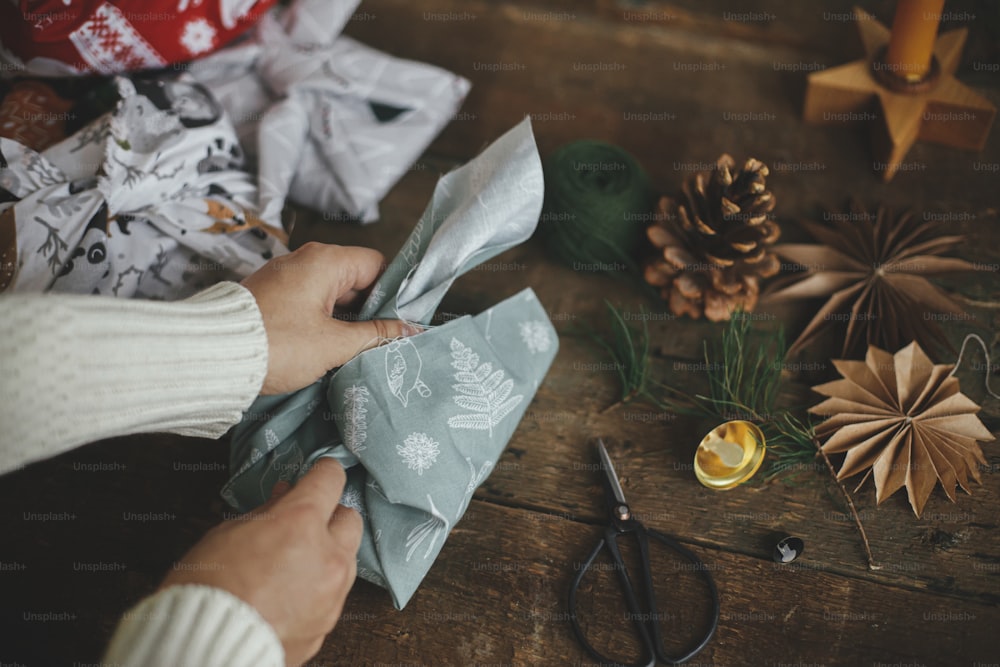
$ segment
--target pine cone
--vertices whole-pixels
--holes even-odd
[[[728,320],[732,312],[739,308],[750,312],[756,305],[760,280],[774,275],[780,270],[780,261],[767,249],[780,235],[780,227],[767,217],[775,205],[775,198],[766,188],[767,166],[755,159],[748,159],[743,168],[734,172],[734,159],[724,153],[710,172],[700,172],[686,179],[679,198],[664,197],[660,200],[657,221],[647,229],[647,235],[658,254],[646,263],[644,273],[646,282],[661,289],[661,293],[675,315],[689,314],[692,318],[705,317],[713,321]]]

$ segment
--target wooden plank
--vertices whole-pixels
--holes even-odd
[[[120,615],[156,587],[172,564],[210,527],[232,513],[218,495],[227,474],[227,442],[162,435],[143,435],[98,442],[9,474],[0,479],[0,627],[0,663],[47,666],[93,664],[98,661]]]
[[[922,520],[914,519],[901,494],[876,509],[870,487],[856,496],[883,571],[867,573],[858,537],[825,471],[806,470],[802,487],[755,483],[722,494],[706,490],[693,479],[690,462],[696,439],[709,425],[637,406],[601,414],[618,395],[616,376],[599,350],[586,341],[581,324],[604,328],[604,298],[634,314],[641,306],[665,312],[626,282],[554,265],[534,240],[460,279],[441,307],[445,316],[477,312],[524,286],[534,286],[561,333],[562,352],[510,445],[409,608],[395,613],[383,591],[359,582],[342,623],[313,664],[588,664],[569,632],[562,604],[572,571],[596,537],[601,508],[597,473],[585,440],[596,433],[608,435],[630,499],[645,523],[682,537],[715,568],[726,613],[718,638],[694,664],[868,664],[874,661],[942,665],[994,663],[1000,589],[1000,538],[996,529],[1000,463],[996,444],[983,445],[989,462],[983,485],[951,506],[937,489]],[[474,89],[463,111],[382,205],[383,221],[367,228],[334,225],[319,212],[297,211],[296,243],[309,238],[374,246],[393,256],[428,199],[438,174],[471,156],[527,113],[536,114],[535,129],[543,155],[569,139],[598,138],[620,144],[637,155],[664,191],[673,191],[693,166],[727,151],[768,161],[783,221],[813,214],[816,204],[837,205],[848,195],[924,207],[951,215],[957,228],[971,234],[962,255],[986,263],[997,261],[995,172],[980,167],[1000,163],[998,132],[980,155],[921,145],[910,154],[917,168],[884,188],[867,165],[871,162],[864,128],[815,128],[799,122],[803,75],[775,64],[837,64],[852,53],[852,25],[824,26],[820,11],[846,9],[850,2],[783,6],[767,0],[756,7],[778,15],[774,22],[726,22],[720,14],[741,5],[691,0],[643,4],[642,8],[679,14],[662,25],[625,20],[633,6],[604,0],[440,1],[368,0],[350,32],[376,48],[442,65],[473,79]],[[118,615],[155,586],[164,572],[226,509],[216,494],[225,478],[226,444],[164,436],[140,436],[99,443],[4,477],[0,490],[0,619],[0,663],[53,665],[96,662]],[[656,349],[655,376],[697,387],[702,340],[718,333],[718,326],[664,318],[649,323]],[[975,329],[1000,330],[996,271],[984,270],[979,279],[957,278],[953,284],[979,302]],[[778,533],[797,533],[808,545],[800,565],[777,568],[766,559]],[[962,74],[1000,103],[996,78],[969,73],[971,59],[997,57],[981,45],[984,21],[976,25]],[[683,611],[695,602],[672,576],[666,598]],[[475,13],[475,21],[425,20],[428,11]],[[545,8],[580,13],[572,22],[525,15]],[[775,317],[794,326],[808,316],[808,306],[795,306]],[[670,121],[636,120],[629,114],[669,113]],[[760,121],[723,118],[748,111],[769,115]],[[891,2],[862,3],[881,15]],[[962,387],[982,379],[966,370]],[[618,71],[585,69],[604,61]],[[606,609],[611,600],[600,596],[593,609]],[[45,613],[73,619],[43,621]]]
[[[761,0],[749,8],[744,2],[706,2],[688,1],[631,3],[614,0],[592,0],[588,2],[569,0],[548,0],[525,2],[499,0],[492,4],[520,7],[524,20],[543,21],[583,21],[597,17],[604,21],[621,23],[636,28],[649,28],[663,30],[670,33],[684,31],[709,39],[725,39],[764,43],[770,46],[787,46],[834,55],[842,53],[846,46],[838,39],[843,27],[838,24],[849,23],[843,16],[850,14],[851,2],[825,2],[822,15],[812,5],[783,3],[779,0]]]
[[[623,441],[639,476],[638,497],[650,513],[668,518],[675,531],[685,535],[701,535],[713,545],[750,553],[760,552],[759,535],[784,529],[813,537],[822,547],[814,555],[828,568],[852,576],[947,592],[962,597],[1000,600],[1000,583],[991,569],[1000,557],[1000,541],[993,530],[1000,477],[985,474],[985,485],[951,506],[937,489],[924,519],[915,519],[901,493],[876,510],[870,485],[857,498],[877,556],[886,569],[877,573],[865,572],[860,540],[837,491],[830,485],[825,467],[817,465],[802,477],[810,481],[806,487],[754,486],[724,494],[710,492],[696,483],[690,465],[700,433],[711,426],[639,405],[618,412],[600,414],[618,398],[619,382],[608,357],[585,338],[586,326],[606,333],[605,298],[636,318],[642,305],[658,318],[648,324],[657,354],[651,377],[679,386],[705,388],[702,348],[704,340],[719,336],[720,325],[674,318],[628,285],[607,276],[578,272],[550,263],[539,243],[532,242],[508,252],[488,264],[497,270],[475,271],[460,279],[441,307],[444,318],[478,312],[501,297],[531,285],[536,290],[560,334],[563,349],[498,468],[479,494],[502,502],[540,508],[559,514],[594,518],[592,498],[596,475],[573,471],[571,465],[587,463],[586,439],[595,434],[607,434]],[[386,199],[385,220],[378,227],[333,229],[313,227],[311,231],[354,243],[378,245],[390,257],[403,240],[399,230],[409,225],[395,216],[420,208],[436,172],[419,169]],[[790,364],[790,369],[819,369],[798,375],[816,382],[830,375],[829,352],[818,346],[813,356]],[[971,395],[982,397],[981,377],[970,364],[961,376]],[[791,402],[813,404],[819,400],[800,385],[789,389]],[[787,320],[775,314],[773,320],[761,320],[762,327]],[[995,456],[996,446],[986,442],[983,447],[988,456]],[[953,329],[950,336],[958,343],[965,330]],[[657,492],[669,479],[670,493]],[[988,414],[996,415],[997,405],[988,403]]]
[[[985,151],[978,155],[921,144],[914,149],[911,171],[899,177],[895,188],[885,189],[872,172],[866,132],[862,127],[820,128],[804,125],[798,117],[804,74],[775,70],[776,59],[798,57],[792,52],[756,45],[737,47],[726,41],[648,31],[585,20],[571,21],[533,20],[507,3],[468,4],[475,20],[429,21],[403,2],[383,0],[373,5],[375,18],[352,27],[358,36],[378,47],[452,68],[475,81],[466,106],[432,149],[463,161],[527,113],[536,115],[535,130],[543,156],[563,142],[586,137],[619,143],[637,155],[664,192],[674,191],[693,168],[727,150],[738,157],[754,154],[772,166],[770,184],[778,200],[777,212],[787,241],[806,240],[794,223],[797,217],[822,218],[818,205],[836,209],[851,195],[873,206],[880,201],[948,220],[969,237],[961,252],[985,267],[983,282],[962,276],[950,281],[970,298],[972,320],[949,327],[954,343],[971,331],[987,337],[994,329],[1000,295],[991,266],[997,266],[997,204],[991,184],[995,173],[982,165],[1000,165],[1000,133],[994,133]],[[526,269],[519,275],[503,272],[507,285],[531,284],[558,316],[581,321],[600,314],[605,297],[622,306],[663,311],[662,305],[649,303],[635,288],[578,271],[539,269],[528,257],[545,257],[527,249],[512,252]],[[792,334],[802,330],[817,304],[799,302],[771,309]],[[596,53],[624,70],[606,73],[573,71],[573,66],[590,62]],[[833,337],[807,351],[803,362],[824,362],[836,341]],[[626,114],[641,111],[669,111],[672,121],[625,121]],[[724,120],[738,98],[740,108],[761,111],[762,120]],[[675,63],[725,64],[724,71],[678,71]],[[981,92],[1000,103],[996,77]],[[433,11],[458,12],[458,3],[435,2]],[[484,71],[490,63],[524,66],[510,71]],[[413,202],[409,220],[426,203],[425,198]],[[654,86],[644,75],[657,62]],[[576,116],[553,121],[542,112]],[[481,274],[484,290],[495,275]],[[688,354],[664,348],[664,354]],[[460,286],[476,282],[470,275]],[[407,29],[417,21],[421,31]],[[981,285],[994,284],[983,294]]]
[[[903,494],[897,494],[876,510],[870,484],[855,496],[882,571],[867,571],[860,541],[847,510],[823,466],[816,464],[804,469],[800,485],[763,484],[761,479],[727,492],[712,491],[697,483],[692,466],[694,450],[702,435],[715,424],[683,418],[639,405],[603,415],[599,410],[614,400],[615,373],[600,369],[601,356],[577,338],[565,337],[557,360],[502,459],[477,496],[507,504],[540,508],[557,514],[594,520],[600,513],[599,477],[587,439],[598,434],[612,437],[611,453],[622,465],[622,482],[636,510],[647,514],[650,524],[710,546],[765,557],[770,537],[777,532],[800,535],[808,543],[813,564],[847,576],[1000,603],[1000,579],[995,571],[1000,559],[1000,537],[995,509],[1000,498],[1000,475],[984,474],[984,484],[952,504],[936,489],[922,519],[914,518]],[[986,442],[983,447],[995,473],[1000,457],[996,446]],[[687,373],[698,382],[696,370]]]
[[[588,328],[607,333],[607,300],[638,326],[642,317],[646,317],[654,353],[669,359],[702,360],[704,341],[718,338],[722,325],[674,316],[660,299],[651,299],[642,286],[626,276],[595,273],[553,263],[539,240],[533,239],[476,268],[458,280],[441,305],[438,323],[460,314],[476,314],[503,297],[532,286],[545,306],[560,335],[585,335]],[[364,226],[326,220],[321,213],[296,208],[293,247],[307,240],[376,247],[389,259],[397,253],[429,199],[439,175],[454,167],[456,162],[426,155],[382,202],[382,221]],[[941,282],[946,288],[957,293],[972,319],[948,323],[945,330],[957,352],[966,333],[977,333],[997,348],[993,333],[1000,328],[1000,282],[996,279],[1000,265],[1000,225],[992,225],[986,220],[966,220],[959,223],[967,237],[957,253],[982,267],[975,273],[957,274]],[[802,330],[820,304],[808,301],[760,305],[753,316],[755,329],[767,331],[783,328],[790,339]],[[814,384],[830,377],[832,368],[829,362],[839,346],[836,330],[797,358],[789,360],[788,370],[814,369],[796,373],[801,381]],[[976,401],[986,397],[981,388],[985,360],[978,350],[971,350],[958,376]],[[808,241],[792,219],[782,219],[786,237],[799,241]],[[959,194],[947,196],[949,204],[961,200]],[[998,412],[998,406],[988,405],[992,415]]]
[[[980,221],[995,218],[996,201],[990,185],[996,175],[976,165],[1000,163],[1000,133],[994,132],[980,155],[919,143],[908,156],[910,170],[897,176],[894,188],[885,189],[876,175],[865,126],[808,127],[800,119],[805,74],[781,68],[798,64],[835,65],[841,60],[818,58],[815,53],[760,44],[706,38],[692,31],[640,30],[631,25],[591,21],[525,21],[522,9],[494,3],[441,0],[433,4],[434,12],[475,14],[475,20],[429,21],[422,18],[426,7],[399,0],[376,0],[367,5],[375,18],[352,24],[350,33],[371,45],[398,55],[439,64],[473,80],[473,88],[464,108],[433,146],[436,151],[465,160],[528,113],[533,116],[540,149],[544,156],[566,141],[590,137],[617,143],[635,154],[664,191],[674,191],[691,168],[730,151],[738,160],[752,155],[771,165],[779,215],[794,217],[812,212],[817,204],[839,207],[849,194],[869,202],[884,200],[900,206],[941,207],[956,214],[976,215]],[[995,77],[981,84],[980,93],[1000,104]],[[663,114],[670,120],[647,120],[647,113]],[[590,71],[606,64],[610,71]]]
[[[770,46],[787,46],[841,60],[851,59],[859,52],[852,12],[853,6],[859,6],[885,23],[890,24],[896,4],[890,0],[831,0],[821,3],[790,3],[779,0],[759,0],[751,6],[737,0],[712,1],[688,0],[630,2],[623,0],[492,0],[491,4],[512,6],[520,9],[527,21],[582,21],[598,17],[602,20],[627,24],[635,28],[667,29],[697,34],[704,39],[737,40],[761,43]],[[970,28],[965,71],[972,72],[971,62],[995,57],[995,41],[989,26],[997,10],[975,0],[950,0],[941,30],[965,27]],[[437,3],[426,3],[422,6],[433,8]]]
[[[459,524],[422,587],[404,611],[393,611],[382,590],[360,582],[348,602],[344,621],[334,630],[314,664],[318,665],[400,664],[411,665],[509,665],[594,664],[577,646],[566,615],[566,594],[576,569],[598,539],[599,529],[559,518],[474,501],[464,521]],[[930,594],[863,583],[814,569],[812,561],[784,567],[753,556],[697,548],[720,589],[722,613],[718,636],[691,664],[732,665],[814,664],[855,665],[914,660],[923,665],[970,664],[995,657],[994,627],[1000,620],[1000,608],[973,602],[958,602]],[[675,562],[664,568],[657,585],[669,637],[690,637],[704,602],[689,569]],[[622,628],[623,613],[615,612],[617,589],[599,581],[581,590],[581,614],[588,618],[587,631],[594,643],[628,643]]]
[[[0,661],[52,665],[94,662],[119,613],[155,586],[167,564],[206,527],[216,501],[207,496],[218,480],[216,471],[171,474],[174,465],[215,464],[202,442],[149,442],[161,456],[153,460],[126,441],[109,441],[13,475],[0,491],[4,507],[0,523],[5,532],[17,528],[19,539],[4,546],[3,562],[26,560],[26,568],[13,575],[6,572],[2,609],[6,640],[0,650]],[[598,537],[599,529],[558,516],[504,507],[477,499],[453,534],[411,605],[401,612],[394,611],[385,592],[362,581],[355,586],[341,622],[311,665],[372,665],[377,664],[452,665],[589,663],[572,637],[564,606],[570,578]],[[864,665],[873,660],[915,659],[926,665],[950,665],[989,660],[995,645],[992,634],[1000,618],[998,606],[859,581],[824,571],[808,553],[799,564],[776,566],[760,553],[743,554],[695,547],[718,583],[722,601],[722,619],[717,637],[698,659],[701,664],[729,665],[770,664],[772,660]],[[67,511],[65,503],[37,502],[84,474],[81,465],[116,462],[128,466],[127,473],[101,473],[86,506],[74,505],[75,521],[30,523],[17,516],[28,509],[55,512]],[[695,588],[685,584],[686,569],[668,566],[658,585],[668,625],[683,634],[702,603]],[[593,641],[610,641],[620,615],[614,613],[614,589],[597,584],[583,588]],[[168,521],[120,521],[123,511],[175,512],[178,518]],[[125,563],[124,570],[101,572],[72,571],[73,563]],[[45,622],[23,619],[23,614],[75,614],[71,620]],[[135,498],[149,498],[158,491],[171,502],[135,504]],[[647,514],[642,520],[656,526],[661,520]],[[186,491],[180,498],[175,490],[179,480]]]
[[[576,337],[568,337],[555,367],[490,479],[476,495],[481,500],[541,509],[548,514],[529,519],[549,530],[556,519],[592,522],[602,517],[599,475],[584,440],[594,433],[611,433],[611,454],[621,466],[622,483],[639,517],[647,524],[722,555],[766,563],[772,542],[779,533],[797,534],[806,541],[808,556],[801,567],[809,575],[836,578],[840,593],[890,587],[936,594],[938,608],[969,609],[968,605],[1000,603],[1000,549],[994,514],[1000,486],[998,475],[985,475],[986,484],[954,506],[945,504],[937,491],[923,520],[914,520],[900,495],[875,511],[868,491],[857,496],[882,572],[866,573],[859,541],[845,510],[818,472],[815,482],[796,487],[750,485],[725,493],[711,492],[694,481],[690,465],[697,425],[635,408],[600,416],[591,406],[610,394],[608,374],[571,366],[595,363],[599,358]],[[0,490],[0,532],[19,537],[4,545],[0,562],[25,564],[23,571],[7,572],[0,621],[29,641],[22,649],[44,648],[67,662],[95,658],[119,613],[155,584],[169,566],[221,514],[224,507],[216,494],[224,478],[224,443],[164,437],[108,440],[7,476]],[[530,580],[487,587],[447,569],[444,581],[461,583],[462,590],[482,591],[496,607],[512,592],[532,591]],[[520,561],[550,561],[562,552],[547,537],[529,534],[534,551]],[[492,528],[499,523],[488,517],[489,535],[499,553],[517,553],[522,542]],[[75,613],[72,623],[38,623],[18,618],[25,612]],[[74,563],[122,564],[122,571],[98,572],[74,571]],[[422,632],[431,644],[455,635],[429,623]],[[73,520],[48,522],[31,516],[72,513]],[[811,594],[833,606],[816,581]],[[1000,471],[1000,456],[991,451],[990,466]],[[459,525],[457,536],[476,523],[471,519]],[[52,641],[55,632],[66,634],[65,642]],[[859,613],[859,607],[828,607]],[[430,645],[417,642],[420,655]],[[490,505],[479,503],[472,516]]]

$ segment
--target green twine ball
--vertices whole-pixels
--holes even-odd
[[[537,232],[553,256],[577,270],[590,271],[613,271],[636,267],[635,257],[645,236],[645,228],[652,219],[656,196],[648,176],[634,157],[622,148],[599,141],[583,140],[564,145],[548,156],[543,165],[545,184],[544,205]]]

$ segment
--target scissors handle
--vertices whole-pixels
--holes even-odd
[[[669,664],[680,664],[689,660],[701,651],[709,642],[717,629],[720,615],[720,604],[716,584],[708,568],[696,554],[671,537],[654,529],[640,528],[646,533],[684,557],[702,577],[709,591],[711,607],[711,618],[708,629],[699,641],[683,655],[676,657],[668,657],[665,652],[659,624],[654,624],[655,645],[659,659]],[[652,578],[649,574],[649,563],[647,555],[644,565],[647,575],[647,581],[651,601],[655,608],[654,593],[652,586]],[[656,619],[655,615],[651,618]]]
[[[637,599],[617,541],[624,532],[614,527],[607,528],[604,536],[592,551],[575,577],[570,589],[569,600],[569,613],[571,624],[578,639],[591,657],[597,659],[602,667],[654,667],[658,659],[667,664],[680,664],[690,659],[706,646],[717,628],[720,610],[717,590],[714,581],[703,563],[695,554],[672,538],[655,530],[648,530],[640,522],[631,522],[627,532],[636,535],[639,546],[641,566],[641,589],[645,598],[645,611]],[[649,556],[649,535],[688,560],[703,577],[710,591],[712,610],[712,619],[708,630],[693,648],[676,657],[666,655],[659,620]],[[606,546],[611,553],[624,597],[644,650],[642,659],[638,662],[626,665],[604,656],[588,642],[579,621],[576,611],[578,589],[583,577],[592,566],[598,555]]]
[[[601,550],[608,546],[613,554],[618,554],[615,565],[629,611],[638,606],[628,574],[621,559],[616,541],[617,533],[613,528],[608,528],[604,536],[590,554],[575,576],[570,588],[568,604],[570,621],[578,640],[590,656],[598,660],[600,667],[654,667],[656,660],[654,647],[645,624],[636,618],[636,625],[644,651],[642,661],[626,666],[602,655],[588,640],[580,624],[576,611],[578,590],[583,577],[592,566]]]

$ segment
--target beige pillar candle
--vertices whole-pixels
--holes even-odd
[[[893,74],[910,82],[921,81],[929,71],[938,28],[945,0],[899,0],[894,18],[890,40],[885,59],[886,68]]]

